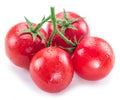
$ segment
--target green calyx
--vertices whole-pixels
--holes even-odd
[[[39,36],[44,40],[47,38],[41,33],[40,34],[40,29],[44,23],[48,21],[50,18],[50,16],[46,17],[48,18],[43,17],[43,18],[39,24],[38,23],[36,27],[34,27],[30,21],[25,17],[24,17],[27,24],[28,25],[28,29],[27,30],[23,30],[20,32],[18,33],[21,34],[28,32],[31,33],[31,34],[33,38],[34,41],[38,35]]]
[[[61,26],[61,31],[63,35],[65,31],[65,30],[69,28],[75,30],[77,30],[76,27],[75,28],[72,24],[76,21],[83,19],[84,18],[76,18],[68,19],[66,11],[64,9],[63,15],[63,19],[57,19],[57,25]]]

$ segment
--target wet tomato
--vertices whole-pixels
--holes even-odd
[[[68,53],[61,49],[56,47],[47,47],[49,48],[45,48],[41,50],[37,53],[36,53],[31,62],[30,67],[30,73],[33,80],[38,87],[43,90],[49,92],[59,92],[63,90],[69,85],[72,80],[74,71],[73,72],[73,68],[71,58]]]
[[[18,33],[24,30],[27,30],[28,28],[28,26],[26,22],[22,22],[20,23],[19,23],[13,26],[8,32],[5,39],[5,46],[6,54],[11,61],[16,65],[22,68],[28,69],[29,67],[30,62],[34,54],[41,49],[45,47],[45,41],[44,41],[39,37],[41,36],[37,36],[34,40],[33,37],[30,32],[24,32],[20,34]],[[40,33],[44,35],[45,37],[46,33],[43,29],[42,29],[40,29]],[[35,25],[36,27],[36,24],[32,23],[34,27]]]
[[[102,38],[94,37],[85,37],[78,45],[72,57],[73,65],[74,68],[78,75],[83,78],[89,80],[98,80],[103,78],[108,75],[111,71],[113,67],[114,63],[114,57],[115,59],[112,47],[104,40]]]

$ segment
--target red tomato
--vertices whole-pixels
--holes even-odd
[[[36,52],[45,47],[45,41],[43,41],[38,35],[34,41],[33,38],[31,34],[32,33],[24,33],[20,34],[17,32],[22,32],[20,31],[28,29],[28,25],[24,22],[20,22],[22,23],[19,23],[13,26],[8,32],[6,36],[5,43],[6,54],[11,61],[16,65],[23,68],[27,68],[27,69],[29,68],[29,64],[31,59]],[[46,35],[46,32],[42,29],[40,29],[40,32],[44,35]],[[36,26],[35,24],[32,25]]]
[[[72,23],[72,27],[73,26],[77,29],[72,29],[68,28],[65,30],[64,35],[73,42],[74,42],[74,40],[75,36],[77,41],[82,37],[80,36],[89,35],[89,28],[85,20],[83,19],[79,19],[81,20],[78,20]],[[53,39],[52,43],[53,47],[54,45],[61,46],[64,48],[67,48],[72,47],[66,43],[60,36],[56,34]],[[78,14],[71,12],[66,12],[68,19],[69,20],[73,19],[74,18],[81,18]],[[48,23],[47,28],[48,38],[50,36],[53,30],[53,26],[52,23]],[[62,16],[64,16],[63,12],[56,14],[56,18],[60,19],[64,19],[64,17]],[[59,30],[61,30],[61,26],[58,26]]]
[[[47,47],[49,48],[45,48],[41,50],[36,54],[35,55],[32,60],[30,66],[30,73],[33,80],[38,87],[45,91],[50,92],[58,92],[66,88],[70,83],[73,77],[73,68],[71,59],[68,53],[61,49],[56,47]]]
[[[98,80],[103,78],[108,75],[113,67],[114,63],[114,54],[112,49],[110,45],[104,40],[100,38],[96,37],[85,37],[79,44],[76,49],[72,57],[73,65],[73,66],[75,69],[78,75],[83,78],[89,80]]]

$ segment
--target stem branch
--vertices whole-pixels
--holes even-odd
[[[47,18],[43,20],[38,24],[34,30],[34,32],[35,32],[41,28],[44,23],[48,21],[51,17],[52,16],[48,16]]]
[[[49,47],[51,45],[53,38],[55,34],[55,33],[59,35],[62,39],[66,41],[66,43],[74,47],[75,45],[76,47],[75,43],[74,43],[66,37],[65,36],[65,35],[60,32],[57,28],[57,23],[55,15],[55,8],[53,7],[51,7],[51,17],[53,25],[53,31],[50,37],[49,43]]]

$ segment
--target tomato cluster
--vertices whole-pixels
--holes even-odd
[[[59,92],[65,89],[71,82],[73,78],[74,72],[74,71],[81,77],[87,80],[91,80],[92,81],[101,79],[108,75],[112,69],[114,64],[114,59],[115,59],[113,50],[109,43],[103,39],[98,37],[92,36],[90,36],[90,31],[87,22],[79,15],[73,12],[68,12],[64,11],[57,14],[55,14],[55,10],[54,7],[51,7],[51,15],[46,18],[44,17],[39,24],[36,24],[31,22],[26,18],[25,17],[26,22],[21,22],[13,26],[8,32],[5,39],[5,46],[6,54],[13,64],[22,68],[28,69],[32,78],[32,79],[38,87],[47,92],[52,92],[50,93]],[[42,26],[46,21],[47,23],[47,29],[46,30],[42,28]]]

